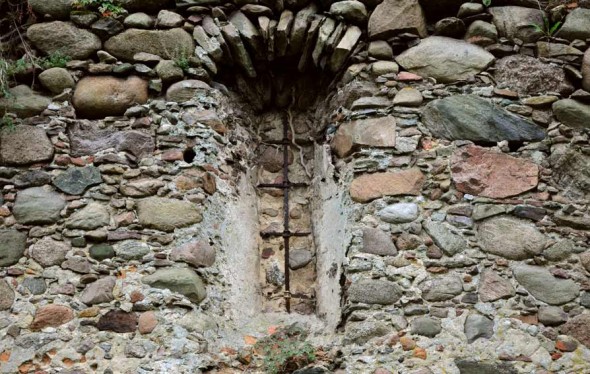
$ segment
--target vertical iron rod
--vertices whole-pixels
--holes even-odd
[[[285,282],[285,300],[287,313],[290,313],[290,284],[289,261],[289,242],[290,238],[289,219],[289,188],[283,188],[284,212],[284,231],[286,235],[283,236],[284,240],[285,253],[284,254]],[[288,127],[287,120],[283,120],[283,183],[289,183],[289,173],[288,169],[289,165],[289,150]]]

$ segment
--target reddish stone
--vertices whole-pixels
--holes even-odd
[[[0,207],[0,217],[7,217],[11,215],[9,208],[8,208],[4,206]]]
[[[152,332],[158,324],[158,322],[155,313],[151,311],[147,311],[149,312],[142,313],[139,318],[138,321],[138,329],[141,334],[148,334]]]
[[[144,300],[145,297],[141,292],[137,291],[133,291],[130,295],[130,300],[133,304],[134,303]]]
[[[392,374],[392,372],[386,369],[382,368],[378,368],[372,373],[375,374]]]
[[[163,152],[161,155],[161,159],[164,161],[172,162],[176,161],[180,161],[183,160],[183,151],[179,149],[171,149],[173,150],[168,150]]]
[[[133,332],[136,330],[138,321],[137,315],[134,313],[128,313],[122,310],[111,310],[104,315],[100,317],[96,327],[101,331],[111,331],[121,333]]]
[[[216,180],[214,175],[208,172],[204,174],[203,179],[203,188],[206,193],[210,195],[213,195],[216,191],[217,189],[216,184]]]
[[[551,354],[552,361],[553,359],[554,361],[559,359],[564,355],[560,352],[555,352]]]
[[[515,99],[516,99],[520,96],[519,95],[517,92],[507,89],[494,88],[494,93],[499,96]]]
[[[74,318],[74,313],[69,307],[61,305],[56,305],[52,304],[38,308],[33,321],[29,328],[32,330],[40,330],[46,327],[57,327],[62,325],[70,321]]]
[[[193,177],[181,175],[182,176],[177,177],[175,181],[175,186],[176,184],[177,189],[183,192],[191,190],[199,187],[203,184],[195,178]]]
[[[425,349],[420,347],[416,347],[413,351],[414,357],[419,358],[424,360],[427,358],[427,354]]]
[[[197,267],[208,267],[214,264],[216,256],[216,251],[210,244],[205,241],[194,241],[196,242],[191,242],[176,248],[171,251],[170,258],[173,261],[182,261]]]
[[[480,276],[478,292],[481,300],[485,302],[495,301],[504,298],[508,298],[515,295],[515,291],[510,281],[500,276],[499,274],[492,270],[484,270]]]
[[[537,325],[538,323],[538,316],[537,314],[533,314],[531,315],[523,315],[515,316],[516,319],[518,319],[524,323],[532,325]]]
[[[88,160],[87,160],[83,158],[71,158],[70,161],[73,165],[80,166],[84,166],[88,164],[89,164]]]
[[[418,168],[413,168],[396,172],[384,172],[369,174],[365,174],[358,177],[353,180],[350,186],[350,193],[353,200],[357,202],[365,203],[384,196],[411,195],[419,195],[425,180],[424,176]]]
[[[66,166],[70,164],[70,157],[65,155],[57,155],[54,160],[55,164],[59,165],[60,166]]]
[[[348,157],[357,147],[365,146],[387,148],[391,148],[395,147],[396,141],[396,122],[393,116],[382,117],[358,120],[342,124],[338,129],[332,142],[331,146],[339,158]]]
[[[408,351],[413,349],[416,347],[416,343],[415,342],[412,338],[405,336],[404,336],[400,338],[400,342],[404,351]]]
[[[125,212],[114,217],[117,227],[126,226],[128,226],[132,224],[135,218],[135,216],[133,212]]]
[[[261,257],[263,259],[267,259],[273,256],[274,254],[274,250],[273,252],[272,248],[264,248],[262,252]]]
[[[420,76],[419,75],[404,71],[402,72],[400,72],[397,76],[397,80],[400,81],[406,82],[415,81],[421,81],[423,78]]]
[[[132,125],[132,128],[146,128],[150,127],[152,121],[151,118],[147,117],[140,117],[142,118],[137,118]]]
[[[590,313],[585,314],[581,314],[570,319],[562,326],[561,331],[563,333],[571,336],[576,339],[590,349]]]
[[[503,198],[520,194],[536,187],[538,183],[539,166],[526,160],[517,158],[485,148],[476,146],[467,146],[456,150],[451,159],[452,178],[458,191],[474,195],[493,198]]]
[[[573,340],[566,340],[558,339],[555,345],[555,348],[563,352],[572,352],[576,350],[578,346],[578,344]]]

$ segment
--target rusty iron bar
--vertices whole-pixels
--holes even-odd
[[[267,142],[271,144],[282,145],[283,155],[283,165],[282,169],[283,175],[283,179],[282,183],[264,183],[256,185],[259,188],[275,188],[283,190],[283,232],[267,232],[261,233],[261,237],[265,238],[272,237],[283,237],[284,243],[284,249],[285,287],[284,294],[286,310],[289,314],[291,310],[291,298],[298,295],[291,295],[290,288],[289,256],[290,248],[290,238],[307,236],[311,234],[310,232],[291,232],[289,218],[289,189],[296,187],[309,187],[308,183],[292,183],[289,179],[289,149],[291,145],[291,141],[289,138],[289,126],[287,121],[283,121],[283,136],[282,140]]]

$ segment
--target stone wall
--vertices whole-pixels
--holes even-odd
[[[123,1],[128,13],[106,18],[93,11],[73,9],[70,1],[28,1],[38,21],[27,29],[26,37],[38,55],[65,54],[70,60],[65,68],[34,69],[17,75],[8,95],[0,99],[0,113],[15,120],[15,128],[3,128],[0,137],[0,373],[86,373],[255,372],[262,370],[252,343],[280,326],[296,323],[308,330],[310,341],[323,352],[311,372],[370,373],[590,373],[590,251],[589,247],[590,7],[589,2],[493,0],[491,5],[453,0],[311,1]],[[294,230],[311,230],[311,237],[298,240],[288,267],[298,296],[291,316],[283,312],[284,263],[282,242],[260,236],[283,222],[281,193],[256,189],[258,183],[281,183],[282,156],[272,142],[281,139],[284,121],[289,124],[291,181],[310,184],[294,192],[290,214]],[[545,21],[563,23],[555,35],[540,27]]]

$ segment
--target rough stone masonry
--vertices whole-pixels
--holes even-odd
[[[295,322],[309,332],[308,340],[327,357],[295,373],[443,374],[590,373],[590,1],[492,0],[491,5],[460,0],[234,0],[120,0],[126,12],[105,17],[94,9],[81,9],[64,0],[28,0],[37,21],[26,29],[26,40],[38,56],[60,54],[69,58],[66,66],[34,71],[11,79],[10,94],[0,97],[0,114],[16,123],[0,132],[0,373],[222,373],[263,372],[249,357],[252,342],[278,326]],[[309,228],[314,234],[299,244],[288,265],[296,286],[306,297],[291,316],[280,311],[285,272],[281,242],[263,243],[259,233],[281,220],[281,194],[255,190],[257,182],[280,183],[281,157],[269,141],[278,139],[286,115],[290,119],[290,171],[311,186],[296,193],[290,215],[297,229]]]

